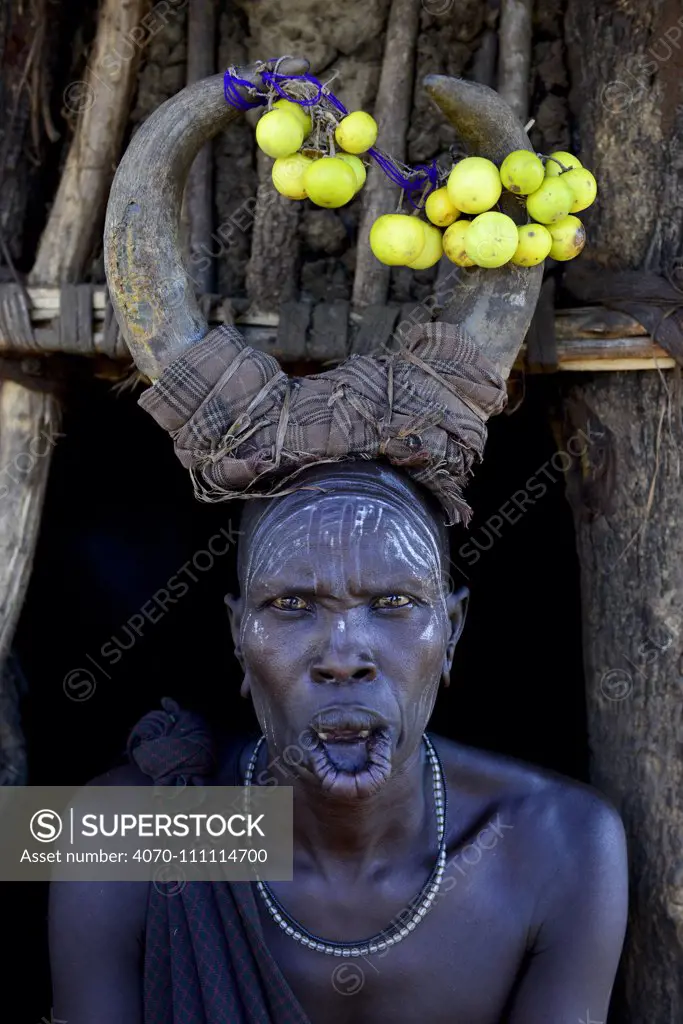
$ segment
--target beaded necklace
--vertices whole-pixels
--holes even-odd
[[[390,923],[389,927],[372,937],[356,943],[346,943],[325,939],[309,931],[292,917],[276,897],[266,882],[258,878],[255,884],[272,918],[281,929],[294,940],[311,949],[324,954],[345,957],[354,957],[381,952],[405,939],[424,918],[431,908],[442,881],[446,863],[446,794],[443,769],[437,753],[428,737],[424,733],[423,740],[433,776],[433,787],[439,849],[435,867],[426,883],[411,905],[419,898],[419,905],[408,922],[401,924]],[[257,742],[245,772],[244,787],[251,787],[259,750],[266,737],[262,736]]]

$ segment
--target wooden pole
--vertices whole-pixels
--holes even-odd
[[[18,665],[9,659],[10,646],[27,584],[30,564],[22,559],[21,552],[35,543],[35,523],[42,501],[17,503],[16,499],[38,492],[42,495],[40,469],[28,479],[16,464],[17,455],[22,454],[22,432],[28,422],[29,429],[42,420],[45,410],[41,398],[18,386],[0,382],[0,571],[7,578],[8,586],[0,595],[0,785],[25,785],[28,781],[25,744],[21,727],[19,673]],[[29,199],[28,154],[33,111],[37,108],[36,79],[43,60],[44,27],[38,23],[38,11],[19,0],[11,0],[0,8],[0,54],[3,70],[0,82],[0,277],[19,280],[14,263],[21,254],[26,209]],[[25,487],[7,486],[10,473],[24,479]],[[37,127],[34,122],[33,144],[37,145]],[[8,408],[14,412],[8,423],[6,414]]]
[[[26,681],[15,654],[10,653],[2,668],[2,681],[0,687],[0,786],[17,785],[27,785],[29,776],[25,741],[21,725],[20,701],[27,691]]]
[[[3,277],[13,276],[11,266],[21,255],[26,208],[29,200],[30,143],[37,147],[36,128],[31,140],[32,115],[38,106],[39,98],[36,94],[36,79],[41,67],[42,49],[45,27],[39,23],[39,11],[19,0],[7,1],[0,6],[0,64],[2,68],[0,79],[0,263],[8,267]]]
[[[9,651],[27,588],[37,539],[51,456],[58,437],[59,403],[53,394],[34,391],[12,380],[2,380],[0,384],[0,664],[4,663]]]
[[[527,122],[528,110],[532,33],[532,0],[502,0],[500,19],[499,42],[498,92],[509,105],[523,124]]]
[[[64,102],[79,118],[57,192],[29,279],[30,284],[51,284],[75,282],[82,277],[100,235],[107,194],[115,169],[126,124],[141,51],[136,31],[147,8],[147,0],[102,0],[92,55],[83,80],[69,84],[64,95]]]
[[[412,102],[415,55],[419,21],[420,0],[393,0],[388,21],[383,61],[374,113],[379,126],[382,150],[402,161],[406,160],[406,139]],[[360,310],[370,305],[385,303],[389,291],[390,268],[380,263],[371,252],[369,242],[370,229],[375,220],[381,215],[393,212],[399,198],[397,189],[376,164],[368,169],[366,184],[361,194],[362,207],[358,232],[358,247],[352,299],[353,307]]]
[[[119,0],[103,0],[92,57],[84,82],[71,83],[64,100],[80,107],[79,120],[56,196],[29,279],[29,283],[57,285],[83,275],[96,239],[127,116],[139,53],[133,32],[146,9],[146,0],[136,0],[122,5]],[[30,576],[53,449],[59,427],[60,409],[56,396],[47,390],[35,390],[15,381],[0,380],[0,688],[0,710],[8,709],[8,680],[4,668]],[[22,756],[23,746],[16,734],[19,725],[13,720],[4,720],[0,736],[9,747],[3,751],[3,769],[8,782],[22,782],[22,763],[12,761]],[[119,60],[115,75],[112,70],[113,56],[131,52],[130,61]]]
[[[273,161],[258,149],[256,158],[258,179],[251,240],[251,251],[246,272],[246,289],[253,311],[266,314],[277,312],[283,303],[294,298],[297,293],[299,258],[299,231],[300,205],[275,192],[271,177]]]
[[[631,373],[582,378],[567,394],[564,407],[566,434],[582,428],[590,439],[569,474],[568,491],[575,516],[581,571],[584,656],[592,782],[615,802],[625,821],[630,851],[630,919],[614,1007],[619,1024],[670,1024],[683,1018],[683,791],[681,654],[683,641],[683,503],[681,398],[674,374]],[[566,22],[573,108],[583,149],[577,154],[596,175],[600,188],[599,202],[585,214],[591,247],[583,256],[595,258],[597,281],[600,267],[672,272],[683,249],[683,224],[679,210],[681,49],[680,6],[675,0],[645,0],[620,10],[588,0],[568,0]]]
[[[240,230],[247,230],[251,220],[251,248],[245,276],[246,291],[253,311],[263,314],[276,313],[282,304],[297,297],[300,259],[299,225],[301,213],[300,203],[291,201],[277,192],[272,182],[272,169],[274,161],[256,147],[257,186],[255,204],[239,216]],[[250,56],[253,61],[263,59],[271,44],[271,27],[267,19],[256,18],[250,24]],[[264,111],[260,107],[255,113],[246,115],[252,125]]]

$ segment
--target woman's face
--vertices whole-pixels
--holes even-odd
[[[376,792],[416,751],[433,708],[441,677],[450,670],[454,647],[462,625],[464,593],[448,594],[438,534],[421,511],[375,495],[334,494],[282,506],[253,537],[243,562],[241,598],[230,601],[234,632],[245,674],[244,690],[250,693],[271,754],[298,745],[295,774],[316,783],[340,799],[358,799]]]

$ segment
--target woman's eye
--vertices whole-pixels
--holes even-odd
[[[405,595],[386,595],[376,599],[374,602],[374,607],[385,609],[394,609],[412,606],[413,603],[411,599]]]
[[[286,597],[276,598],[271,602],[272,606],[279,610],[294,611],[306,610],[308,606],[307,602],[300,597],[292,596],[288,596]]]

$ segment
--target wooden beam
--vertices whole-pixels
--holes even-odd
[[[607,361],[603,360],[579,359],[559,365],[557,370],[575,372],[612,371],[625,371],[671,369],[677,364],[671,357],[666,356],[661,359],[651,358],[618,358]]]
[[[648,369],[669,369],[675,366],[675,360],[646,334],[617,337],[580,336],[575,333],[572,337],[562,336],[562,332],[567,329],[566,321],[572,319],[557,312],[555,319],[557,340],[557,366],[559,371],[584,372]],[[525,347],[520,358],[515,365],[518,370],[524,368]]]
[[[556,322],[556,333],[558,340],[589,339],[613,339],[644,336],[649,333],[638,321],[628,314],[596,306],[597,307],[583,307],[558,311]]]
[[[556,310],[555,321],[559,372],[588,372],[671,369],[675,364],[673,358],[650,337],[642,326],[630,316],[599,307]],[[82,342],[77,339],[61,338],[56,322],[60,316],[60,288],[29,287],[27,291],[31,302],[31,322],[34,327],[35,338],[20,349],[3,331],[0,319],[0,352],[22,354],[65,352],[69,354],[83,354]],[[282,333],[278,342],[280,316],[276,313],[261,313],[253,311],[248,300],[236,298],[229,303],[235,314],[235,321],[249,344],[267,351],[282,351]],[[106,286],[95,286],[92,290],[93,327],[92,334],[92,355],[114,355],[106,348],[103,327],[106,308]],[[222,299],[216,298],[210,306],[209,319],[212,326],[226,322]],[[363,334],[362,351],[370,351],[368,331],[357,326],[364,320],[356,312],[349,315],[350,326]],[[524,346],[515,365],[515,369],[527,371]],[[399,308],[386,307],[388,319],[395,320]],[[381,329],[386,341],[386,328]],[[416,301],[411,308],[420,306]],[[72,340],[72,347],[65,347]]]

